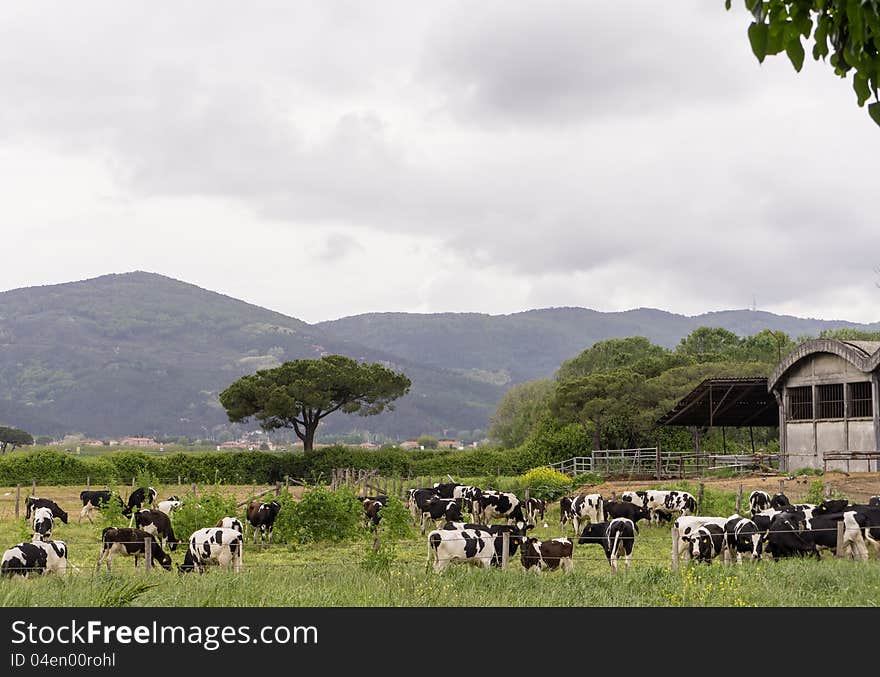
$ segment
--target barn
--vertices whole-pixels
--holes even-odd
[[[878,379],[880,375],[880,342],[819,339],[802,343],[780,362],[768,379],[768,391],[775,396],[779,412],[780,448],[784,469],[793,470],[805,467],[830,470],[871,471],[878,469],[878,443],[880,439],[880,408],[878,404]]]

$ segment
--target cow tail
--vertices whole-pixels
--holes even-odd
[[[616,529],[614,539],[612,550],[611,552],[616,555],[618,547],[621,531],[620,529]]]

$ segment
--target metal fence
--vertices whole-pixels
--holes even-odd
[[[643,448],[592,451],[591,456],[581,456],[550,464],[549,467],[572,477],[585,472],[595,472],[610,476],[620,476],[629,479],[656,479],[687,478],[704,476],[716,470],[727,470],[737,473],[758,470],[775,471],[778,466],[779,456],[774,454],[736,455],[711,455],[689,451],[685,452],[662,451],[655,447]]]

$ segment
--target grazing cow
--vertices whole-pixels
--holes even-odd
[[[366,520],[376,526],[378,526],[381,516],[380,511],[385,504],[378,500],[367,499],[363,501],[363,506]]]
[[[54,517],[50,508],[44,507],[39,507],[34,511],[33,524],[32,522],[34,540],[49,541],[51,538],[51,533],[54,523]]]
[[[219,528],[234,529],[243,535],[244,531],[242,522],[237,517],[222,517],[214,527]]]
[[[727,543],[727,548],[730,553],[735,552],[737,564],[742,564],[742,553],[749,553],[753,561],[761,559],[763,548],[763,534],[754,521],[734,514],[723,527]]]
[[[469,514],[475,519],[479,511],[479,501],[482,495],[482,490],[478,487],[466,485],[458,485],[453,491],[453,498],[463,500]]]
[[[156,490],[152,487],[145,488],[139,487],[132,492],[128,499],[126,507],[122,513],[130,518],[135,510],[140,510],[142,505],[145,501],[151,506],[157,494]]]
[[[177,496],[172,496],[167,499],[160,501],[156,504],[156,508],[161,511],[170,516],[176,510],[180,508],[181,502]]]
[[[462,520],[461,503],[458,499],[443,499],[435,496],[423,507],[421,515],[421,532],[424,536],[428,519],[434,520],[436,528],[438,522],[443,521],[458,521]]]
[[[650,512],[640,505],[636,503],[619,500],[620,501],[606,501],[603,507],[606,519],[623,518],[629,519],[635,523],[642,519],[650,519]]]
[[[541,542],[535,538],[526,538],[523,542],[521,550],[521,563],[526,570],[533,569],[539,571],[545,568],[551,570],[561,568],[564,573],[573,570],[573,543],[567,538],[558,538]]]
[[[537,525],[539,516],[541,522],[547,527],[545,520],[546,503],[543,499],[533,498],[530,497],[526,502],[524,500],[526,521],[533,525]]]
[[[775,561],[783,557],[814,555],[817,560],[821,557],[813,539],[813,535],[799,516],[794,513],[780,513],[772,518],[766,537],[767,543],[766,548]]]
[[[157,509],[144,509],[134,513],[135,526],[136,527],[154,535],[160,542],[163,549],[167,546],[172,551],[176,550],[177,545],[180,541],[175,537],[171,524],[170,517],[162,511]]]
[[[751,492],[749,496],[749,502],[751,515],[753,516],[764,510],[768,509],[770,507],[771,497],[768,492],[756,490]]]
[[[636,503],[637,504],[644,505],[645,496],[647,492],[645,491],[625,491],[620,494],[620,500],[626,502]]]
[[[880,496],[871,496],[869,500],[868,505],[874,507],[880,507]]]
[[[838,539],[838,523],[843,522],[844,526],[842,549],[855,559],[860,560],[868,559],[868,553],[862,533],[870,525],[866,514],[851,510],[844,513],[833,513],[816,516],[804,520],[804,527],[808,530],[817,549],[828,549],[836,552],[839,544]]]
[[[508,556],[512,557],[516,554],[517,550],[523,543],[527,531],[533,528],[530,524],[523,529],[515,525],[481,525],[468,523],[448,521],[441,529],[458,531],[467,530],[473,530],[485,532],[487,536],[494,539],[494,553],[491,564],[497,567],[503,566],[503,534],[508,532]]]
[[[630,502],[636,502],[640,497],[642,506],[649,511],[652,523],[659,523],[664,517],[670,516],[674,513],[679,513],[683,516],[688,516],[696,511],[696,499],[688,492],[669,490],[647,490],[649,491],[625,492],[621,493],[621,499]]]
[[[417,523],[419,522],[423,513],[426,509],[430,501],[435,498],[439,498],[439,494],[432,488],[420,488],[418,489],[412,489],[408,491],[407,504],[413,518],[413,521]]]
[[[167,570],[171,570],[172,559],[161,547],[158,541],[149,533],[141,529],[106,527],[102,532],[102,551],[96,567],[100,569],[100,564],[106,560],[107,570],[111,571],[111,563],[114,555],[133,556],[136,569],[139,557],[146,557],[145,550],[145,541],[146,537],[151,537],[151,551],[150,555],[151,561],[158,564]]]
[[[234,573],[241,573],[242,567],[243,535],[238,530],[218,527],[199,529],[190,536],[189,545],[182,565],[178,565],[178,572],[185,573],[195,570],[204,574],[208,565],[215,565],[228,568],[232,567]]]
[[[433,557],[433,569],[436,574],[445,569],[452,561],[463,561],[482,568],[489,568],[495,555],[494,539],[491,532],[481,529],[465,529],[455,530],[444,529],[431,531],[428,536],[429,550],[429,558],[426,564],[426,571]]]
[[[87,490],[80,493],[80,497],[83,507],[80,514],[79,521],[84,517],[88,517],[89,521],[93,523],[91,512],[95,510],[99,510],[106,504],[113,500],[117,501],[120,508],[124,513],[125,509],[125,505],[119,495],[106,490],[96,491],[91,491]]]
[[[263,503],[257,500],[253,500],[247,507],[247,518],[254,530],[253,538],[256,545],[257,541],[257,534],[260,533],[260,544],[265,537],[270,544],[274,523],[281,508],[281,504],[277,501],[273,501],[269,503]]]
[[[26,578],[31,574],[55,573],[61,575],[65,574],[69,564],[67,556],[68,552],[66,544],[62,541],[36,541],[28,543],[21,543],[9,549],[4,553],[0,562],[0,575],[5,576],[21,575]]]
[[[599,543],[602,547],[613,572],[617,574],[619,554],[623,554],[625,559],[625,569],[628,570],[634,545],[635,535],[639,533],[637,525],[630,519],[623,517],[613,518],[610,522],[592,523],[585,527],[578,540],[579,544]]]
[[[364,504],[369,501],[375,501],[381,503],[383,506],[387,504],[388,497],[385,495],[379,495],[375,496],[369,496],[359,497],[359,500]]]
[[[848,499],[825,499],[811,511],[813,516],[826,515],[836,513],[843,513],[849,504]]]
[[[730,517],[684,516],[679,517],[675,520],[673,525],[678,531],[679,535],[678,546],[678,550],[683,560],[689,560],[692,552],[692,537],[696,530],[705,525],[709,524],[713,524],[723,529],[729,520],[740,516],[734,515]]]
[[[695,530],[688,538],[690,545],[690,553],[691,557],[699,562],[710,564],[712,559],[720,554],[726,549],[725,532],[725,528],[716,524],[708,523]]]
[[[41,498],[31,496],[27,499],[25,519],[30,519],[33,510],[43,507],[51,509],[52,513],[54,517],[61,520],[63,524],[68,524],[68,513],[63,510],[51,499]]]
[[[560,527],[562,528],[571,519],[576,536],[579,532],[581,523],[587,520],[591,523],[605,522],[604,509],[604,501],[600,494],[577,495],[574,499],[563,497],[560,501]]]
[[[506,518],[509,524],[515,524],[521,528],[525,526],[526,521],[522,511],[522,504],[514,493],[487,490],[482,492],[478,502],[478,523],[487,524],[494,518]]]
[[[769,507],[778,510],[785,506],[791,505],[791,504],[787,496],[780,492],[776,494],[771,498]]]

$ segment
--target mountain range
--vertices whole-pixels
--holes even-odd
[[[36,435],[80,432],[92,437],[127,435],[203,435],[228,421],[216,396],[237,377],[290,360],[339,353],[364,361],[378,361],[409,376],[413,383],[410,393],[396,402],[395,411],[368,418],[340,415],[328,418],[322,431],[368,430],[398,439],[423,433],[448,434],[487,428],[489,417],[508,386],[530,379],[552,376],[560,364],[601,339],[639,335],[670,348],[697,326],[723,327],[745,336],[767,328],[783,331],[794,337],[842,327],[877,331],[880,323],[871,325],[783,316],[743,309],[687,316],[647,308],[608,313],[580,308],[551,308],[504,315],[465,313],[369,313],[313,324],[158,274],[138,271],[55,285],[17,289],[0,293],[0,424],[23,428]]]

